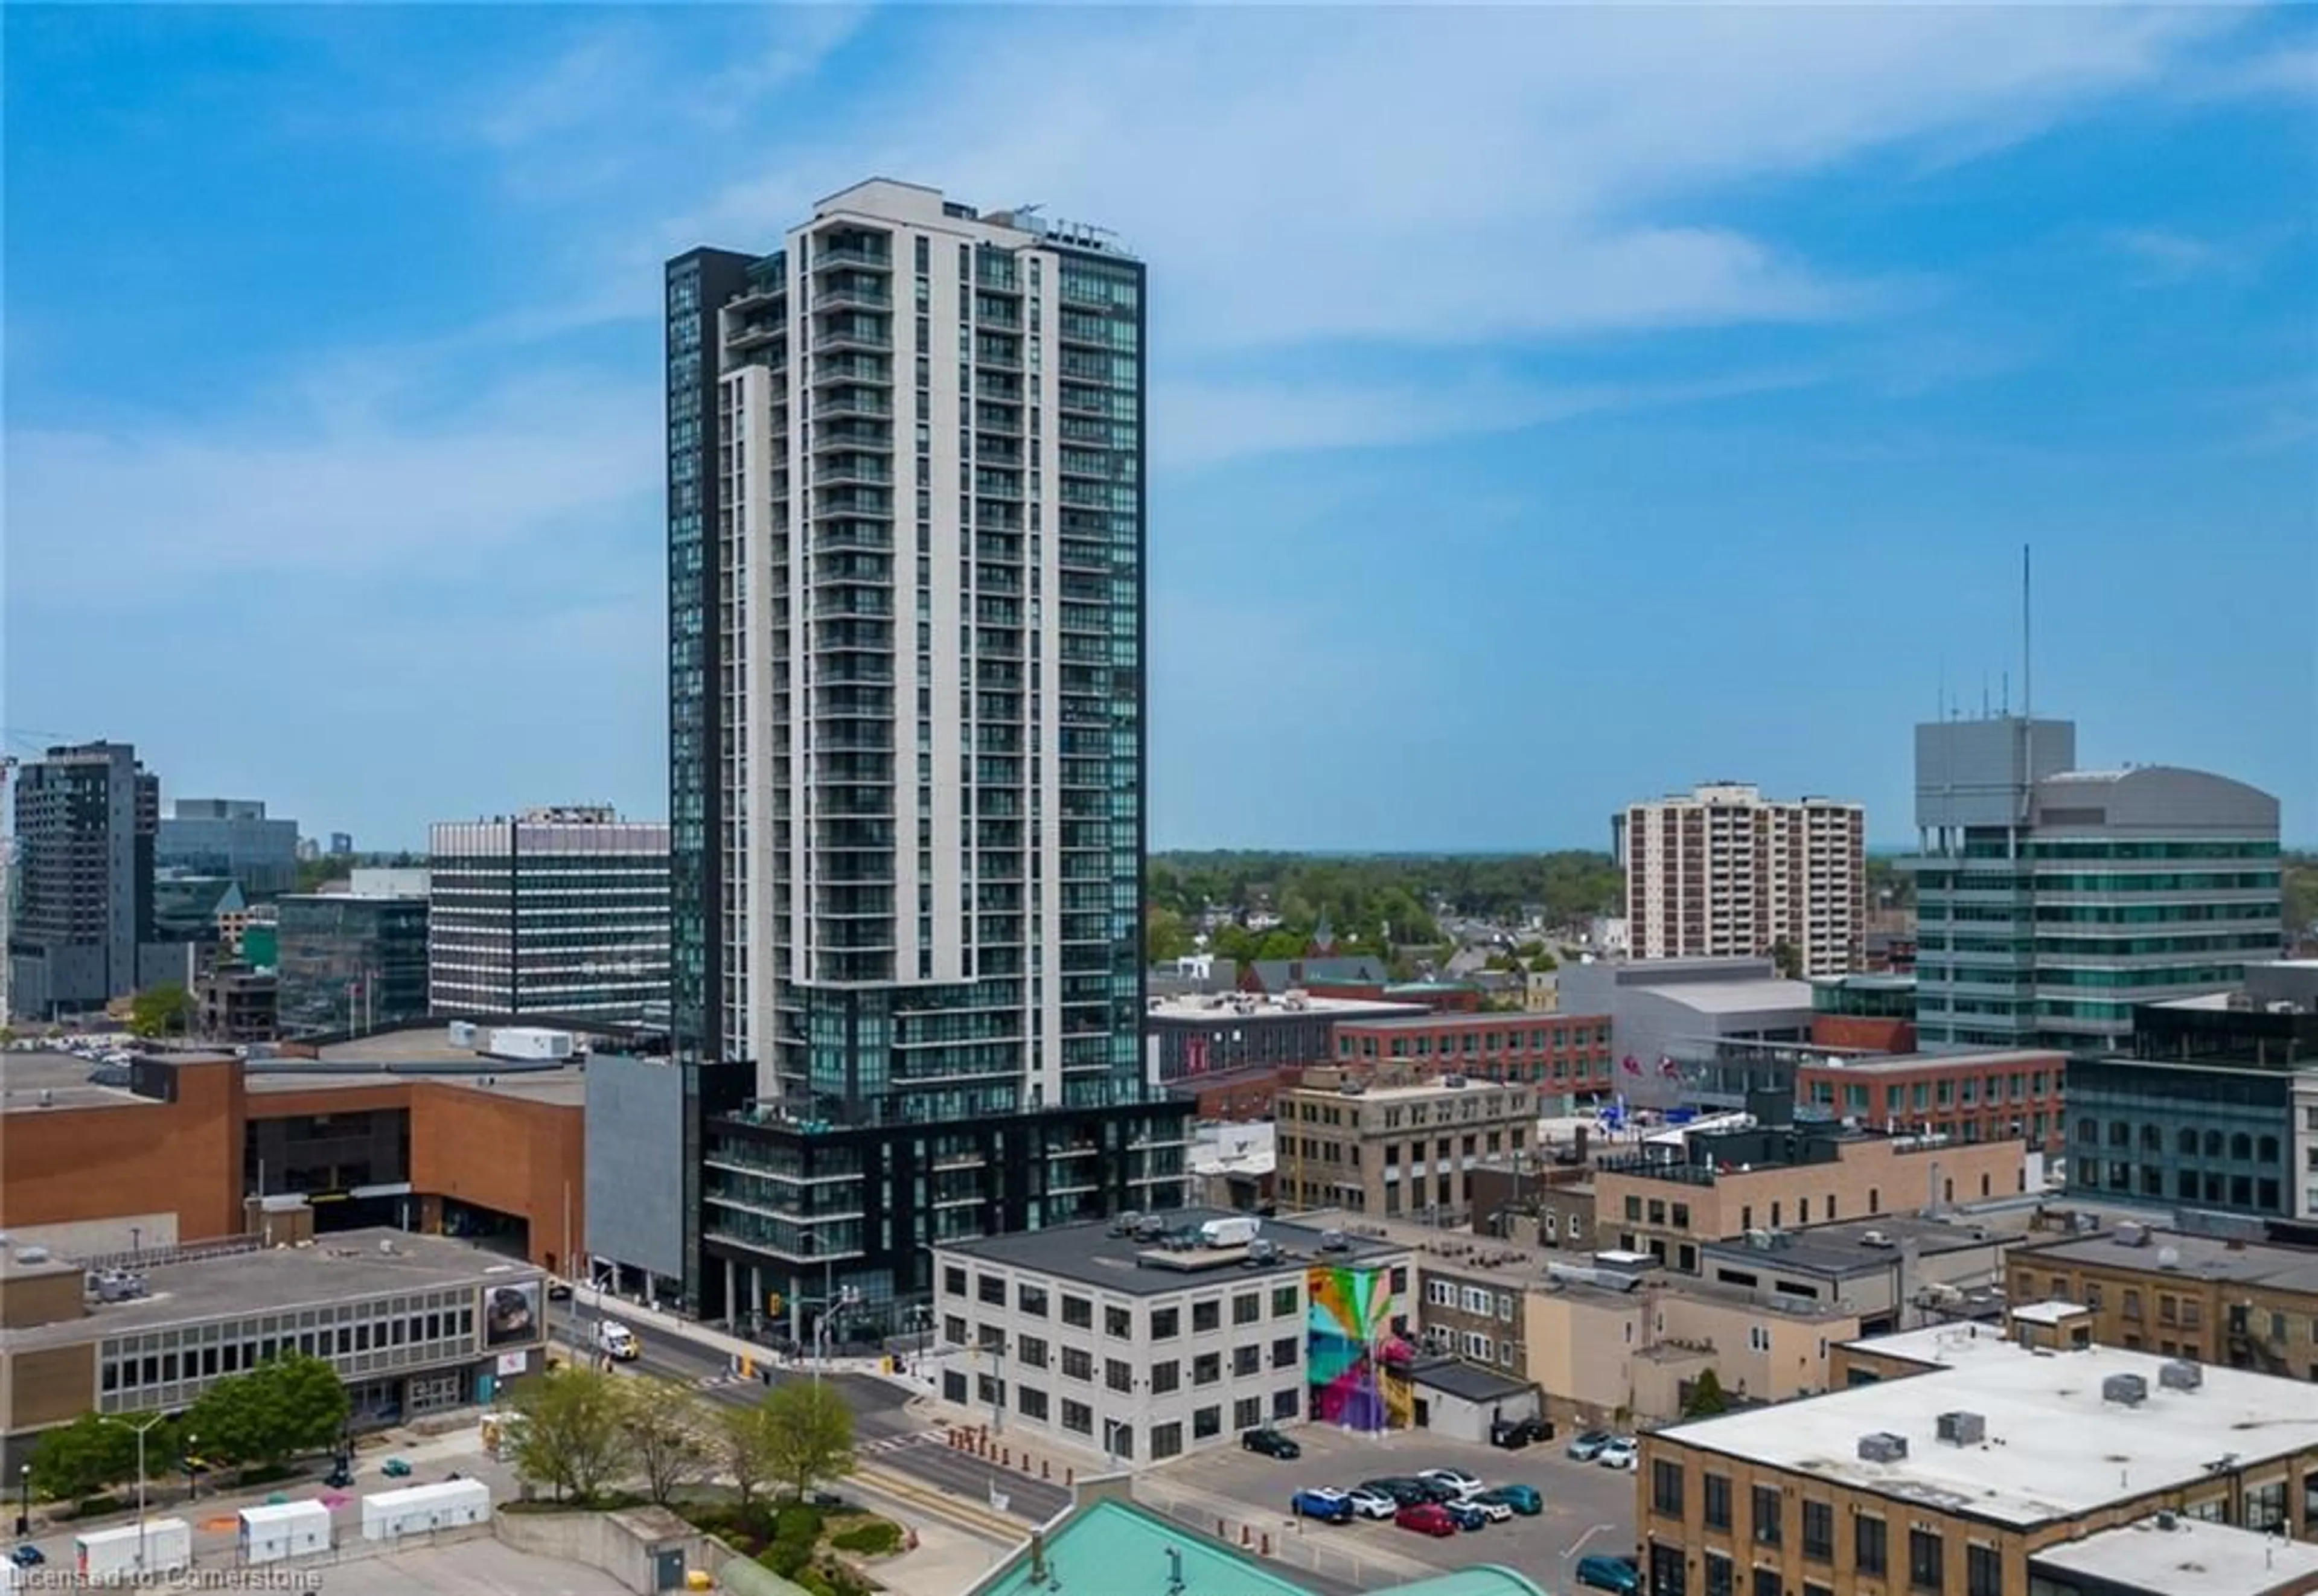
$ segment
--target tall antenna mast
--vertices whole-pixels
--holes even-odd
[[[2024,542],[2022,550],[2021,578],[2021,620],[2023,648],[2023,718],[2033,718],[2032,588],[2031,546]]]

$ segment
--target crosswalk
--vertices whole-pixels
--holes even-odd
[[[939,1427],[856,1443],[855,1451],[861,1454],[887,1454],[924,1447],[942,1439],[944,1433]]]

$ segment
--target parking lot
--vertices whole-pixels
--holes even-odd
[[[1438,1570],[1496,1562],[1523,1569],[1551,1588],[1566,1578],[1564,1554],[1584,1537],[1586,1553],[1631,1554],[1635,1550],[1635,1474],[1569,1460],[1563,1455],[1569,1433],[1516,1451],[1447,1439],[1419,1431],[1372,1438],[1316,1426],[1299,1426],[1289,1431],[1304,1449],[1301,1459],[1283,1462],[1234,1448],[1202,1453],[1147,1471],[1177,1496],[1237,1504],[1237,1518],[1277,1526],[1279,1533],[1336,1549],[1384,1574],[1404,1560]],[[1545,1511],[1450,1538],[1436,1538],[1400,1529],[1388,1520],[1358,1520],[1341,1526],[1298,1522],[1288,1515],[1288,1502],[1297,1489],[1314,1486],[1349,1487],[1382,1475],[1410,1475],[1430,1467],[1458,1467],[1488,1484],[1525,1484],[1540,1491]]]

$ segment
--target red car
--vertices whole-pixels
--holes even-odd
[[[1401,1507],[1395,1515],[1395,1522],[1398,1527],[1439,1538],[1452,1537],[1460,1533],[1456,1521],[1443,1507],[1431,1502],[1421,1502]]]

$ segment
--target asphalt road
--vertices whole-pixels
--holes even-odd
[[[1067,1487],[1029,1479],[948,1447],[939,1430],[910,1407],[912,1394],[882,1377],[834,1371],[822,1377],[840,1392],[854,1415],[858,1454],[862,1464],[902,1475],[976,1502],[994,1505],[1000,1496],[1007,1501],[1006,1512],[1029,1524],[1044,1522],[1071,1502]],[[642,1355],[630,1367],[665,1378],[699,1384],[705,1398],[722,1403],[746,1406],[758,1399],[762,1385],[741,1382],[707,1384],[727,1375],[730,1362],[722,1349],[689,1340],[678,1331],[657,1325],[642,1339]],[[768,1376],[774,1384],[813,1378],[810,1365],[772,1365]],[[571,1316],[582,1344],[592,1340],[592,1323],[599,1315],[582,1304]],[[552,1322],[559,1336],[565,1330],[567,1305],[557,1305]]]

